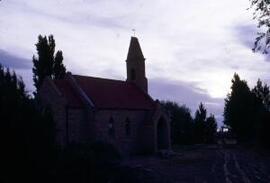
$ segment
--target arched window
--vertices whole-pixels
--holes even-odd
[[[113,137],[115,132],[114,127],[114,121],[112,117],[109,119],[108,128],[108,134]]]
[[[125,132],[127,137],[129,137],[131,133],[131,127],[129,118],[127,118],[125,122]]]
[[[135,69],[132,68],[131,71],[131,80],[135,80],[136,78],[136,74]]]

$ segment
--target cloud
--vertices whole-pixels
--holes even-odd
[[[9,53],[5,51],[0,49],[0,64],[1,64],[6,67],[9,67],[15,69],[27,69],[31,68],[32,64],[31,66],[31,61],[24,58],[19,57],[11,53]]]
[[[202,102],[206,106],[209,114],[211,113],[215,115],[216,116],[219,123],[219,126],[221,126],[223,118],[222,116],[224,104],[224,99],[222,98],[213,98],[207,94],[207,92],[196,87],[195,83],[184,82],[180,81],[175,81],[167,80],[163,78],[156,78],[154,79],[150,79],[148,83],[149,87],[149,91],[150,95],[157,99],[174,101],[181,105],[185,105],[189,107],[193,113],[193,115],[198,108],[200,102]]]
[[[23,80],[27,87],[26,90],[31,95],[34,90],[33,82],[32,77],[33,77],[32,72],[32,63],[30,59],[26,59],[16,55],[15,53],[10,53],[0,49],[0,64],[11,69],[15,71],[17,75],[18,76],[22,77]]]
[[[254,43],[256,36],[257,31],[258,33],[258,29],[257,29],[255,24],[246,24],[242,25],[240,24],[235,26],[234,31],[235,35],[243,45],[250,49],[251,49],[254,47]]]

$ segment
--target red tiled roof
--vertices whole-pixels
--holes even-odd
[[[72,88],[67,80],[68,79],[63,79],[59,80],[54,80],[54,82],[57,87],[64,96],[67,101],[69,106],[74,107],[83,107],[83,103],[79,96],[76,93],[73,88]]]
[[[115,80],[90,77],[85,76],[73,75],[79,85],[85,93],[87,95],[97,108],[106,108],[111,109],[115,108],[122,109],[154,109],[155,104],[151,97],[135,85],[124,81]]]

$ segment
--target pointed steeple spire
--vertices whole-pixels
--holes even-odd
[[[147,79],[145,73],[145,59],[142,52],[138,39],[135,37],[131,37],[131,39],[128,53],[126,62],[127,70],[127,82],[131,82],[135,84],[139,87],[145,92],[147,93],[148,91],[148,84]]]
[[[129,48],[127,58],[127,60],[145,60],[145,59],[142,52],[139,42],[137,37],[131,37],[130,45]]]

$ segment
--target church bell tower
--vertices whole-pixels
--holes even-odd
[[[145,92],[148,93],[148,83],[147,79],[145,75],[145,59],[142,52],[139,42],[137,37],[131,37],[130,45],[129,48],[126,62],[127,72],[127,82],[131,82],[135,84],[139,87]]]

